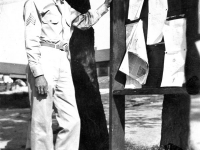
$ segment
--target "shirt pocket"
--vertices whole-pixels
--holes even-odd
[[[45,24],[51,24],[55,25],[59,23],[60,22],[59,18],[61,17],[57,16],[51,15],[46,15],[42,18],[42,22]]]

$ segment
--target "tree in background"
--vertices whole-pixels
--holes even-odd
[[[80,146],[79,150],[108,150],[108,146],[109,140],[107,127],[105,115],[103,107],[99,90],[99,86],[97,78],[94,45],[94,29],[92,28],[86,31],[82,31],[77,28],[75,28],[70,41],[71,63],[72,73],[75,89],[77,104],[81,120],[81,127]],[[80,12],[83,13],[87,12],[90,8],[89,0],[66,0],[71,6]]]

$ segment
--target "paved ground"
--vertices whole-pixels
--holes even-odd
[[[160,140],[161,124],[161,118],[162,102],[163,96],[151,95],[153,96],[130,96],[126,97],[126,129],[126,140],[138,146],[149,146],[158,145]],[[0,149],[11,150],[23,150],[25,145],[26,137],[27,126],[27,122],[29,118],[29,111],[27,99],[28,98],[27,91],[22,94],[14,94],[9,93],[0,95]],[[193,147],[196,147],[195,150],[200,150],[200,142],[199,138],[200,132],[200,103],[199,96],[193,96],[191,106],[191,136]],[[104,106],[107,119],[108,120],[108,78],[100,78],[100,88],[102,99]],[[22,91],[26,91],[26,89],[22,89]]]

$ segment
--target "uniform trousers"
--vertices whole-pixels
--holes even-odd
[[[28,76],[29,94],[31,102],[31,122],[30,131],[31,150],[78,150],[79,145],[80,131],[80,120],[76,104],[74,87],[72,79],[71,71],[70,62],[67,58],[67,52],[52,48],[44,46],[40,47],[41,55],[41,62],[44,75],[48,83],[48,91],[47,95],[39,95],[36,90],[33,75],[28,68]],[[57,122],[58,122],[60,130],[57,136],[55,145],[53,145],[52,119],[52,113],[55,108]]]

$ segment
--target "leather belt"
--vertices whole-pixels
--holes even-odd
[[[67,48],[66,50],[65,46],[57,44],[49,43],[41,43],[40,42],[41,46],[53,47],[51,48],[59,49],[63,51],[67,51]]]

